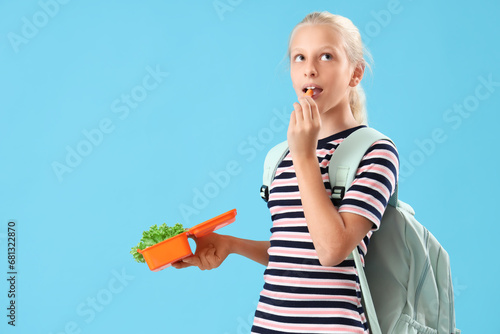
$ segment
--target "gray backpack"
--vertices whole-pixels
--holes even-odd
[[[367,316],[371,333],[376,334],[440,334],[461,333],[455,326],[454,299],[449,257],[447,253],[432,234],[415,219],[415,214],[410,205],[397,199],[397,185],[382,218],[380,229],[372,235],[365,260],[364,271],[357,246],[348,258],[354,259],[359,276],[365,312]],[[374,129],[366,127],[352,132],[336,149],[330,161],[329,174],[333,200],[340,201],[352,183],[361,160],[371,145],[381,139],[391,140]],[[267,202],[269,195],[269,187],[275,175],[278,166],[288,151],[287,141],[277,145],[269,151],[265,159],[263,183],[260,196]]]

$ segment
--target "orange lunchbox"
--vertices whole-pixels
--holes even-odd
[[[193,227],[182,233],[146,248],[142,250],[138,249],[136,251],[142,254],[151,271],[159,271],[168,267],[173,263],[193,255],[188,240],[188,236],[194,236],[198,238],[211,233],[216,230],[225,226],[235,221],[236,213],[237,215],[236,209],[233,209],[213,218],[203,222]]]

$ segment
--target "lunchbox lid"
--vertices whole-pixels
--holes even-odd
[[[235,219],[237,212],[235,208],[231,210],[226,212],[220,215],[203,222],[188,229],[188,234],[193,235],[197,237],[201,237],[205,235],[209,234],[220,228],[230,224],[235,221]]]

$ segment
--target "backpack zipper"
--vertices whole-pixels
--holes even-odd
[[[419,299],[422,287],[429,270],[430,266],[429,255],[428,257],[428,252],[427,250],[426,259],[424,265],[424,270],[419,280],[419,281],[415,295],[415,300],[414,319],[416,319]],[[424,229],[424,237],[426,249],[428,248],[428,243],[429,233],[427,229]]]

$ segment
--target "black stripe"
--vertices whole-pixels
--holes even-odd
[[[308,227],[306,226],[277,226],[279,227],[274,227],[270,230],[273,232],[294,232],[305,233],[309,233]]]
[[[274,200],[268,201],[270,202],[270,206],[271,208],[275,206],[295,206],[300,207],[302,204],[300,197],[299,199],[290,199]]]
[[[398,157],[398,153],[391,141],[385,140],[384,139],[385,143],[378,143],[373,145],[369,148],[365,154],[366,155],[371,152],[375,150],[386,150],[390,151],[397,157]]]
[[[278,166],[278,168],[285,168],[289,167],[293,165],[293,161],[290,159],[283,159]],[[286,155],[285,156],[286,158]]]
[[[310,317],[282,316],[260,311],[255,311],[255,317],[282,323],[287,324],[307,324],[330,325],[346,325],[358,327],[364,328],[361,322],[356,320],[347,318],[339,317]]]
[[[278,175],[276,175],[275,179],[291,179],[295,177],[297,177],[296,176],[295,172],[284,171]]]
[[[370,238],[367,236],[366,235],[363,239],[363,241],[366,247],[368,247],[368,246],[370,242]],[[360,255],[364,256],[365,255],[363,251],[358,247],[360,254]]]
[[[384,175],[372,172],[366,171],[362,173],[356,178],[366,178],[375,180],[381,183],[388,189],[392,192],[392,185],[389,179],[384,176]]]
[[[260,327],[256,325],[253,325],[251,329],[251,333],[266,334],[290,334],[289,332],[285,332],[277,331]],[[309,334],[307,333],[296,333],[299,334]]]
[[[383,206],[386,206],[388,199],[383,194],[378,191],[366,186],[357,184],[349,188],[349,191],[352,190],[358,191],[362,193],[371,195],[372,196],[378,200]],[[391,191],[390,188],[389,191]]]
[[[321,160],[319,162],[321,163],[325,161],[330,161],[332,156],[333,156],[334,149],[332,148],[330,149],[325,149],[330,152],[328,152],[328,153],[323,156],[319,156],[317,157],[319,158],[321,157]]]
[[[362,161],[358,167],[362,167],[370,165],[370,164],[379,165],[383,166],[387,168],[391,171],[393,175],[397,175],[397,171],[395,166],[391,161],[384,158],[376,157],[377,158],[373,158],[362,160]]]
[[[298,185],[287,185],[285,186],[276,186],[272,188],[270,193],[274,193],[276,192],[280,193],[287,192],[298,192],[299,190]]]
[[[359,311],[357,307],[351,303],[343,301],[327,300],[278,300],[270,297],[264,296],[260,296],[259,301],[263,303],[268,305],[285,307],[292,308],[335,308],[352,310],[356,312]]]
[[[268,283],[264,283],[264,288],[265,290],[283,293],[300,294],[308,294],[324,296],[324,295],[337,296],[348,296],[358,298],[356,291],[350,288],[327,288],[309,287],[291,286],[287,286]]]
[[[279,219],[296,218],[305,218],[304,216],[304,212],[302,211],[296,211],[294,212],[287,212],[283,213],[275,214],[272,215],[272,220],[274,221]]]
[[[321,266],[321,264],[318,259],[310,258],[312,259],[306,258],[288,257],[284,256],[270,255],[269,257],[269,261],[272,262],[285,263],[289,263],[302,265],[306,265]]]
[[[271,240],[271,247],[286,247],[296,249],[315,249],[313,243],[311,242],[303,241],[305,242],[299,241],[279,240]],[[271,228],[271,233],[272,233],[274,228]]]

